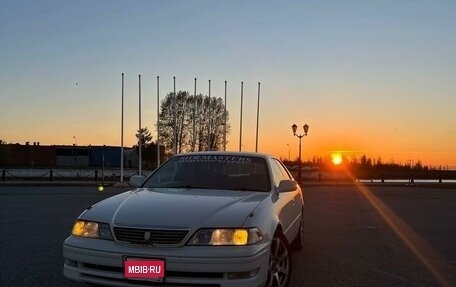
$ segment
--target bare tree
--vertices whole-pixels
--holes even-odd
[[[209,97],[201,94],[194,96],[185,91],[179,91],[176,95],[176,125],[173,124],[174,116],[173,93],[169,93],[162,101],[161,105],[161,109],[159,117],[160,121],[160,139],[169,154],[173,149],[174,126],[176,126],[176,145],[178,153],[190,151],[194,148],[196,151],[209,150],[219,150],[223,148],[224,116],[224,104],[222,99],[213,97],[209,101]],[[227,135],[229,133],[231,125],[227,124]],[[227,111],[227,123],[229,120],[229,114]],[[210,129],[211,135],[208,134]]]

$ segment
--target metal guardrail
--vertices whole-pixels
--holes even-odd
[[[120,169],[69,169],[55,168],[51,169],[41,168],[5,168],[1,170],[0,181],[21,180],[46,180],[50,181],[57,180],[77,180],[86,181],[91,180],[95,181],[112,180],[120,180]],[[421,178],[414,178],[412,175],[408,178],[390,178],[383,176],[379,178],[361,178],[355,179],[356,182],[369,183],[452,183],[456,183],[456,178],[446,178],[442,177],[425,179]],[[312,171],[314,172],[303,172],[301,177],[303,182],[353,182],[354,180],[345,173],[339,172]],[[127,179],[132,176],[138,174],[138,170],[134,169],[124,169],[124,177]],[[153,171],[146,171],[142,174],[146,176]],[[292,171],[293,176],[297,178],[296,172]]]
[[[57,169],[49,169],[37,168],[35,169],[1,169],[1,181],[29,179],[42,180],[94,180],[96,181],[106,179],[120,179],[120,169]],[[139,173],[137,170],[126,169],[124,172],[124,177],[128,178]],[[150,171],[143,171],[143,175],[147,176],[152,172]]]
[[[387,176],[383,174],[376,177],[359,177],[354,179],[345,172],[325,171],[314,171],[310,172],[303,172],[301,176],[303,182],[350,182],[375,183],[445,183],[456,183],[456,174],[452,172],[445,174],[441,173],[437,173],[429,177],[417,176],[413,174],[403,174],[401,178],[400,174],[399,177],[395,176]],[[297,172],[292,171],[293,176],[297,179]]]

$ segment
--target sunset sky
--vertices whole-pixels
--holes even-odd
[[[292,159],[297,157],[299,140],[292,135],[291,124],[296,123],[301,131],[306,122],[310,127],[308,137],[303,139],[303,160],[339,152],[348,157],[367,155],[385,161],[405,162],[420,160],[425,164],[456,166],[456,1],[253,1],[155,1],[149,0],[45,1],[1,0],[0,10],[0,139],[12,143],[39,142],[43,145],[60,144],[97,145],[120,145],[121,73],[125,73],[125,144],[134,145],[137,126],[138,92],[138,74],[142,74],[143,126],[148,126],[156,140],[156,76],[160,76],[161,99],[172,90],[172,77],[177,76],[177,90],[193,91],[193,78],[198,77],[198,93],[208,94],[208,79],[212,81],[212,96],[223,97],[224,81],[228,81],[228,106],[232,128],[227,149],[238,150],[239,136],[240,82],[244,80],[243,150],[255,151],[257,83],[261,81],[261,97],[259,151],[288,159],[288,143]]]

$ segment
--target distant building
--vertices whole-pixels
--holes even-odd
[[[111,146],[92,146],[89,151],[89,155],[90,159],[89,166],[94,167],[102,167],[100,166],[109,167],[120,167],[121,147]]]
[[[87,167],[100,167],[113,168],[120,167],[121,147],[115,146],[75,146],[61,145],[43,146],[36,142],[32,144],[28,143],[24,145],[18,144],[7,144],[8,156],[4,161],[5,166],[24,167],[76,167],[80,168]],[[139,159],[137,148],[124,148],[124,168],[137,168]],[[143,153],[143,161],[148,162],[152,166],[151,161],[156,161],[156,152],[147,158]],[[161,162],[163,162],[164,155],[162,147]]]
[[[90,160],[89,155],[90,147],[68,146],[56,146],[56,166],[61,167],[88,167]]]
[[[56,166],[56,150],[55,146],[40,146],[39,141],[32,144],[26,143],[25,145],[15,144],[9,144],[8,147],[9,152],[8,157],[6,160],[6,165],[15,166]]]

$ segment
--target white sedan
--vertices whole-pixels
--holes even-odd
[[[86,283],[109,286],[203,286],[240,287],[287,286],[290,278],[292,266],[290,250],[292,245],[301,248],[303,243],[303,211],[304,203],[302,191],[289,172],[279,160],[269,155],[254,153],[222,152],[199,152],[174,156],[157,169],[146,179],[135,176],[129,181],[134,185],[139,183],[139,187],[104,200],[86,209],[75,222],[71,234],[63,244],[64,267],[63,272],[66,277]]]

